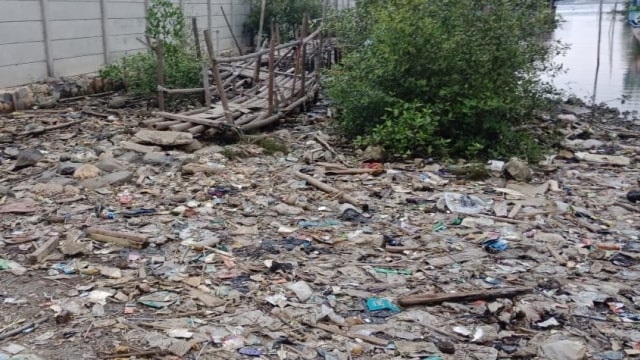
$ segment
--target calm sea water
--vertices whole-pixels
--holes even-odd
[[[634,37],[623,13],[614,13],[616,1],[606,0],[603,9],[601,28],[600,62],[595,97],[597,103],[604,102],[621,110],[640,110],[640,44]],[[555,86],[590,102],[594,92],[598,47],[598,16],[599,0],[560,0],[557,7],[557,14],[563,21],[554,34],[554,38],[568,44],[571,48],[563,55],[558,57],[555,61],[562,64],[566,72],[554,79]],[[617,4],[617,9],[622,10],[625,2],[620,0]]]

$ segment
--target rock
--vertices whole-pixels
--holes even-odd
[[[544,356],[543,358],[549,360],[581,360],[586,358],[586,347],[584,343],[580,341],[568,340],[550,340],[540,345],[540,350]]]
[[[196,151],[200,150],[204,147],[203,146],[198,140],[194,139],[191,143],[182,147],[181,146],[181,150],[188,153],[192,153]]]
[[[109,108],[116,109],[124,108],[127,104],[128,100],[126,97],[120,96],[115,96],[110,99],[108,104]]]
[[[76,169],[73,175],[74,178],[77,179],[82,180],[89,179],[97,177],[101,174],[101,170],[97,167],[91,164],[83,164],[83,165]]]
[[[193,138],[192,134],[187,132],[165,131],[160,131],[143,129],[139,131],[134,135],[133,140],[134,141],[142,143],[149,143],[162,146],[170,146],[187,145],[193,142]]]
[[[527,164],[521,160],[517,158],[512,158],[504,165],[504,171],[505,175],[517,181],[524,182],[530,182],[533,176],[533,171],[529,168]]]
[[[203,148],[199,150],[195,151],[195,154],[200,155],[207,155],[224,152],[225,148],[217,145],[212,145]]]
[[[14,171],[22,169],[28,167],[33,166],[37,163],[44,158],[44,154],[36,149],[25,149],[18,154],[15,166],[14,167]]]
[[[18,156],[20,152],[18,148],[12,147],[8,147],[4,148],[3,152],[6,156],[11,157],[13,158]]]
[[[38,97],[35,101],[38,108],[43,109],[47,109],[54,108],[57,104],[58,99],[56,97],[52,96],[40,96],[42,97]]]
[[[141,158],[140,157],[139,153],[131,151],[130,151],[123,154],[116,159],[122,163],[132,163],[137,161]]]
[[[123,170],[126,168],[122,162],[112,157],[106,157],[102,159],[96,164],[96,167],[103,171],[108,172]]]
[[[557,117],[558,120],[570,122],[575,122],[579,121],[578,117],[576,115],[572,114],[559,114]]]
[[[0,196],[4,196],[10,193],[10,188],[6,186],[0,185]]]
[[[183,175],[193,174],[200,173],[209,174],[213,174],[222,172],[225,168],[225,166],[220,164],[208,164],[192,163],[188,163],[183,165],[181,170]]]
[[[16,110],[24,110],[30,108],[35,104],[35,100],[33,94],[29,89],[25,87],[21,87],[15,91],[13,95],[14,101],[14,106]]]
[[[576,159],[583,161],[589,162],[609,164],[610,165],[627,166],[631,164],[631,159],[627,157],[623,156],[605,155],[594,154],[582,152],[577,152],[573,155],[575,155]]]
[[[143,161],[145,164],[154,165],[158,165],[160,166],[165,165],[169,165],[173,162],[174,158],[174,157],[165,153],[161,152],[150,152],[152,153],[148,153],[143,157]]]
[[[48,197],[58,195],[64,192],[64,187],[60,184],[42,183],[38,183],[31,188],[31,192],[38,195]]]
[[[89,92],[89,88],[91,84],[91,82],[86,78],[82,77],[78,79],[77,79],[75,83],[77,87],[82,94],[88,94]]]
[[[162,150],[159,146],[147,146],[128,141],[124,141],[119,144],[120,148],[140,153],[143,153],[158,152]]]
[[[384,155],[385,153],[383,148],[379,146],[368,146],[362,155],[363,161],[366,161],[379,162],[383,161],[385,156]]]
[[[66,162],[59,164],[57,172],[62,175],[73,175],[77,169],[81,167],[84,164],[80,163],[77,163]]]
[[[286,216],[291,215],[299,215],[304,212],[304,210],[300,208],[295,206],[291,206],[286,204],[280,203],[273,208],[274,211],[280,215]]]
[[[131,180],[133,176],[133,173],[129,171],[120,171],[112,173],[100,177],[86,180],[81,183],[79,186],[88,189],[96,189],[107,186],[112,185],[120,185],[125,183]]]
[[[53,177],[49,179],[48,179],[47,183],[52,184],[58,184],[64,186],[77,184],[77,182],[75,179],[66,177],[61,177],[57,176],[59,177]],[[43,180],[42,178],[40,182],[44,183],[44,178]]]

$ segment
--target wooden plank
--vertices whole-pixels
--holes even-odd
[[[50,254],[54,249],[58,247],[59,243],[59,238],[56,236],[54,236],[50,239],[28,256],[28,260],[30,264],[35,264],[40,262]]]

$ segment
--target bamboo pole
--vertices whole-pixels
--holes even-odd
[[[203,62],[201,67],[203,88],[205,105],[209,109],[211,106],[211,95],[208,75],[207,68],[204,62]],[[199,34],[197,23],[197,18],[193,16],[192,21],[192,28],[196,50],[196,55],[198,60],[202,62],[202,52],[200,43]]]
[[[216,58],[209,30],[205,30],[204,35],[207,48],[211,61],[214,78],[216,85],[218,89],[218,94],[220,98],[222,105],[224,113],[228,123],[233,124],[233,118],[229,110],[228,100],[220,77],[219,68]]]
[[[225,21],[228,27],[231,34],[233,40],[238,50],[239,55],[242,55],[242,50],[238,41],[235,35],[232,27],[222,6],[220,6],[221,11],[223,15]]]
[[[273,115],[275,106],[274,101],[274,81],[275,73],[274,75],[275,67],[274,69],[275,55],[275,38],[272,33],[270,43],[269,66],[269,73],[268,96],[268,110],[267,112],[268,116]]]
[[[269,49],[263,49],[259,51],[251,54],[233,57],[222,57],[217,59],[217,63],[230,63],[242,61],[252,59],[269,53]],[[276,50],[281,50],[297,46],[301,43],[298,39],[290,42],[276,46]],[[321,31],[321,29],[318,29],[304,39],[302,43],[307,43],[313,40]]]
[[[259,27],[258,32],[257,47],[256,51],[259,52],[262,48],[262,33],[264,24],[264,20],[266,4],[266,0],[262,0],[261,5],[261,11],[260,16]],[[254,84],[259,83],[259,78],[261,63],[261,55],[258,55],[257,61],[255,65],[254,74]]]
[[[303,42],[307,35],[307,31],[309,14],[305,12],[303,16],[303,19],[301,31],[301,45],[300,43],[301,49],[300,54],[301,54],[300,58],[301,64],[301,83],[300,96],[305,96],[306,86],[306,78],[305,74],[306,72],[305,68],[306,56],[306,44]]]
[[[158,39],[156,48],[157,62],[157,82],[158,86],[164,87],[165,83],[164,78],[164,56],[163,41],[160,39]],[[161,111],[163,111],[166,109],[165,104],[165,95],[163,91],[158,91],[158,106]]]

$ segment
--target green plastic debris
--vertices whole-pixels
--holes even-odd
[[[172,292],[166,291],[161,291],[143,296],[139,298],[138,302],[150,307],[159,309],[167,307],[177,302],[181,297],[177,294]]]
[[[7,260],[0,258],[0,270],[6,270],[10,269],[10,266]]]
[[[442,221],[438,221],[440,222],[436,222],[433,226],[433,231],[436,232],[442,232],[446,230],[447,229],[445,223]]]
[[[412,271],[407,269],[397,269],[379,268],[377,267],[373,269],[376,273],[393,274],[408,275],[412,275]]]

